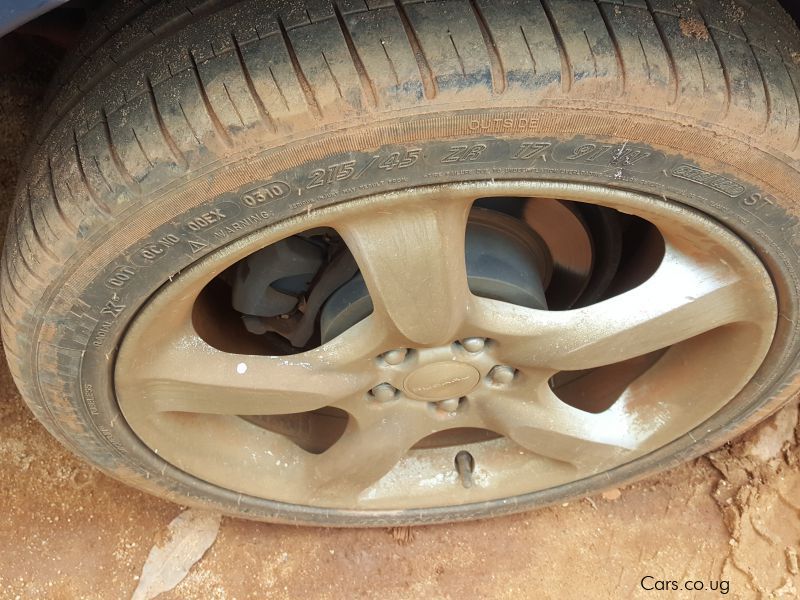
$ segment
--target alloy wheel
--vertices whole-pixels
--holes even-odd
[[[771,345],[777,314],[774,288],[761,262],[739,238],[707,216],[657,198],[605,187],[560,183],[486,182],[422,188],[364,198],[302,215],[241,240],[205,258],[164,285],[135,318],[122,343],[114,369],[118,403],[132,430],[160,457],[201,480],[242,494],[303,505],[345,509],[406,509],[460,505],[518,496],[576,481],[632,461],[695,429],[729,402],[754,375]],[[208,290],[217,284],[230,299],[231,271],[259,251],[296,236],[315,234],[340,239],[356,266],[369,302],[352,316],[340,310],[328,320],[346,323],[325,334],[325,307],[333,303],[335,291],[325,297],[306,347],[283,346],[277,352],[241,324],[248,317],[224,312]],[[545,305],[515,303],[477,290],[468,257],[470,225],[495,203],[534,219],[529,247],[528,276],[512,283],[546,291]],[[598,235],[583,237],[572,207],[612,212],[650,232],[633,247],[622,247],[625,263],[597,294],[589,290],[591,277],[605,268]],[[305,290],[292,314],[275,315],[267,339],[304,311],[312,296]]]

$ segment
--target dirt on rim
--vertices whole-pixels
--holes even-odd
[[[409,598],[446,599],[477,598],[697,598],[723,596],[734,598],[797,598],[800,594],[800,448],[798,444],[798,412],[796,402],[740,441],[707,456],[632,486],[536,512],[479,522],[408,529],[339,530],[271,525],[224,518],[216,541],[180,584],[158,598],[244,599],[249,598]],[[21,400],[3,360],[0,379],[0,598],[104,599],[131,598],[151,548],[168,542],[168,525],[184,508],[136,491],[102,475],[67,452],[35,421]],[[0,222],[6,223],[19,161],[40,108],[39,103],[52,61],[35,55],[33,59],[0,66]],[[21,56],[8,39],[0,41],[0,56]],[[703,591],[685,591],[686,582],[702,587]]]

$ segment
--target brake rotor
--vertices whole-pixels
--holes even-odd
[[[547,289],[548,306],[552,309],[565,309],[574,305],[586,289],[591,277],[594,266],[594,247],[587,225],[577,208],[571,204],[549,199],[531,198],[525,204],[523,211],[523,220],[546,243],[552,262],[552,276]]]

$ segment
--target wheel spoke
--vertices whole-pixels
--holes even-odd
[[[734,272],[710,258],[706,264],[700,263],[697,256],[689,256],[668,244],[663,261],[652,277],[637,287],[618,296],[582,309],[557,312],[539,311],[483,299],[476,299],[475,325],[500,343],[499,351],[503,360],[513,364],[546,367],[555,370],[581,370],[616,363],[667,347],[723,325],[747,319],[753,311],[748,290],[753,291]]]
[[[499,397],[486,395],[476,401],[476,406],[487,427],[508,437],[521,446],[536,454],[571,464],[580,469],[599,471],[606,465],[615,463],[636,448],[641,441],[643,432],[636,428],[628,415],[614,407],[603,413],[593,414],[579,410],[562,402],[550,389],[545,382],[530,391],[529,397]]]
[[[655,426],[647,445],[654,447],[667,443],[679,433],[687,432],[708,419],[737,394],[754,375],[757,365],[753,363],[752,356],[764,356],[769,348],[770,334],[751,324],[735,324],[702,335],[677,345],[665,353],[657,363],[630,384],[620,396],[614,405],[640,422]],[[714,390],[714,397],[708,397],[708,390]]]
[[[195,334],[187,332],[176,340],[157,344],[152,353],[134,358],[131,367],[116,374],[117,389],[136,391],[141,399],[141,410],[243,415],[267,415],[288,414],[313,410],[329,405],[367,385],[362,375],[337,373],[321,360],[319,351],[284,357],[243,355],[223,352],[210,346]]]
[[[410,342],[423,345],[444,344],[454,339],[468,309],[471,297],[467,281],[464,244],[469,205],[465,201],[442,198],[422,203],[414,203],[391,210],[382,210],[344,222],[336,226],[358,263],[371,296],[375,314],[385,319],[388,325]]]
[[[379,408],[374,414],[351,419],[341,438],[313,462],[313,487],[319,496],[340,495],[356,495],[386,475],[418,441],[436,429],[428,416],[424,415],[424,406],[412,406],[404,409],[387,410]]]

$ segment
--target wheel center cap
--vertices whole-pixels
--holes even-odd
[[[411,395],[426,400],[441,400],[460,397],[470,392],[478,383],[480,379],[480,374],[477,369],[466,363],[451,361],[444,361],[426,365],[415,370],[406,377],[403,384],[406,392]]]

